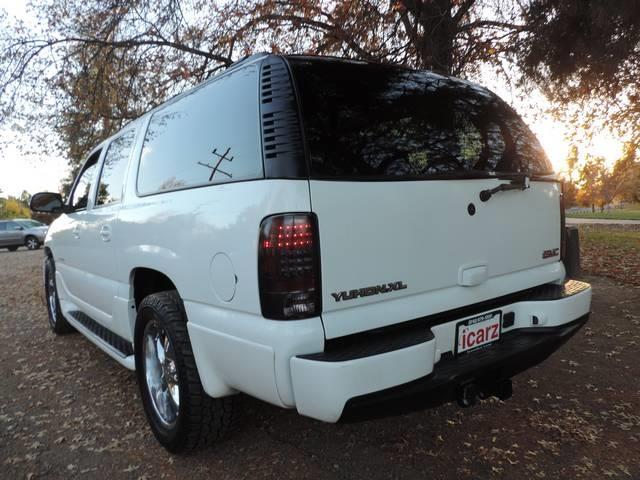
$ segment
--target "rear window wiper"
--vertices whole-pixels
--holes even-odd
[[[479,195],[481,201],[484,202],[488,201],[493,195],[501,191],[514,190],[527,190],[530,186],[529,176],[521,176],[513,179],[508,183],[503,183],[492,189],[482,190]]]

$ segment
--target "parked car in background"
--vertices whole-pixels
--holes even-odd
[[[48,228],[46,224],[30,219],[14,219],[10,220],[0,220],[0,248],[6,248],[12,252],[23,246],[30,250],[34,250],[38,249],[45,239]]]
[[[56,193],[36,193],[31,200],[32,211],[61,214],[51,225],[44,248],[45,289],[51,330],[59,334],[77,330],[122,365],[136,371],[144,410],[156,438],[172,452],[188,450],[218,439],[232,424],[235,394],[241,392],[327,423],[355,417],[383,404],[385,414],[408,399],[433,404],[454,400],[468,407],[478,398],[494,395],[505,400],[511,393],[511,377],[544,360],[584,325],[590,312],[591,286],[567,278],[562,258],[564,222],[561,184],[537,140],[514,110],[490,91],[469,82],[424,71],[331,58],[261,55],[239,62],[224,73],[150,111],[95,147],[81,168],[66,202]]]

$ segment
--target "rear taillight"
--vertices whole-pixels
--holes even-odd
[[[314,214],[306,213],[296,213],[270,216],[263,220],[260,230],[258,271],[262,314],[265,318],[282,320],[301,319],[319,315],[321,310],[320,299],[320,265],[317,220]]]

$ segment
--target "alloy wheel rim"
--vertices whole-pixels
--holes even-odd
[[[27,248],[30,249],[35,249],[36,245],[36,241],[33,239],[31,238],[27,240]]]
[[[146,325],[143,337],[143,353],[146,385],[156,416],[165,427],[172,427],[176,422],[179,414],[180,398],[177,365],[175,354],[171,340],[164,328],[160,326],[156,320],[152,319]]]

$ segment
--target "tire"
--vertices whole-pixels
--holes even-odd
[[[20,247],[16,246],[12,246],[14,247],[8,247],[8,251],[12,252],[17,251],[17,249]]]
[[[204,392],[197,369],[187,330],[187,319],[182,301],[176,291],[166,291],[145,296],[138,309],[135,337],[135,351],[136,373],[144,410],[150,426],[157,440],[171,453],[186,453],[213,443],[223,437],[231,428],[234,421],[235,402],[234,397],[212,398]]]
[[[74,327],[65,319],[60,308],[59,299],[57,291],[55,272],[55,264],[52,256],[46,256],[44,264],[45,298],[47,306],[49,325],[51,329],[55,334],[60,335],[71,333],[75,331]]]
[[[38,239],[36,237],[32,236],[27,236],[25,240],[25,247],[29,250],[36,250],[40,248],[40,243]]]

